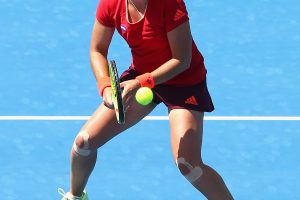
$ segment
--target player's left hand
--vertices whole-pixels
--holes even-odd
[[[134,98],[136,92],[139,87],[140,89],[140,84],[138,80],[136,79],[131,79],[133,80],[128,80],[120,83],[120,85],[123,91],[122,92],[122,97],[125,110],[126,111],[128,109],[131,102]]]

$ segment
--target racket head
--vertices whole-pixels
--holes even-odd
[[[125,115],[123,102],[122,97],[122,90],[120,86],[120,82],[117,69],[116,63],[114,60],[110,60],[112,61],[109,61],[109,72],[111,84],[112,94],[112,103],[113,103],[116,115],[117,121],[120,124],[124,124],[125,122]]]

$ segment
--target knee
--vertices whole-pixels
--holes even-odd
[[[93,149],[90,142],[90,135],[88,131],[84,130],[83,130],[81,131],[80,131],[75,139],[74,143],[73,144],[73,149],[74,151],[77,155],[86,157],[89,156],[97,150],[95,150]]]
[[[203,167],[201,165],[195,166],[192,165],[188,162],[182,157],[180,157],[176,159],[176,164],[181,173],[189,182],[193,183],[202,177],[203,173]]]

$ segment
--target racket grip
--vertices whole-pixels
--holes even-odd
[[[141,87],[144,87],[153,88],[155,84],[154,79],[151,74],[152,73],[146,73],[144,74],[143,74],[139,76],[136,77],[136,78],[140,83]]]
[[[105,88],[110,87],[111,87],[111,85],[110,78],[108,77],[103,77],[97,82],[97,86],[99,93],[100,96],[103,97],[103,93]]]

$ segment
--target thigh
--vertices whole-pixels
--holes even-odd
[[[185,158],[185,160],[194,166],[198,165],[202,163],[201,156],[201,152],[203,129],[203,116],[204,116],[203,112],[194,111],[185,109],[174,109],[169,111],[170,126],[171,134],[171,139],[172,151],[174,160],[181,157]]]
[[[156,106],[156,104],[152,103],[147,106],[140,106],[137,102],[133,100],[131,104],[129,109],[125,112],[125,124],[118,124],[115,115],[115,111],[108,108],[101,104],[91,117],[81,129],[88,132],[90,145],[95,149],[100,147],[115,136],[132,126],[141,120],[153,110]]]

